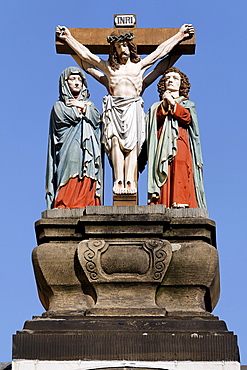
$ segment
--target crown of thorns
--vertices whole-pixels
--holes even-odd
[[[107,36],[107,42],[110,43],[120,42],[126,40],[133,40],[131,39],[135,38],[134,34],[130,32],[117,36]]]

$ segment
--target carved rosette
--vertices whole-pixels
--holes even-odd
[[[118,240],[88,240],[80,242],[78,248],[78,256],[80,263],[84,270],[90,282],[100,283],[111,282],[139,282],[160,283],[164,277],[171,260],[172,252],[172,246],[167,240],[144,240],[140,241],[126,240],[122,241]]]

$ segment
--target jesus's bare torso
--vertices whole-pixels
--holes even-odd
[[[131,97],[135,97],[140,96],[142,89],[142,74],[143,74],[141,62],[133,63],[129,60],[126,64],[120,64],[120,68],[115,71],[111,68],[109,62],[106,62],[106,66],[105,73],[107,77],[109,84],[109,91],[112,96]]]

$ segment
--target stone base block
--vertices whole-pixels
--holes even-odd
[[[13,370],[20,370],[65,370],[135,368],[142,370],[152,369],[177,370],[197,369],[204,370],[213,369],[236,370],[240,368],[237,338],[233,333],[228,331],[225,323],[211,314],[219,297],[219,266],[215,235],[215,223],[209,219],[206,211],[198,209],[167,210],[162,206],[99,207],[76,210],[53,210],[44,212],[42,219],[36,223],[36,232],[38,245],[33,252],[33,262],[39,295],[46,311],[42,316],[26,322],[23,329],[13,337]]]
[[[132,317],[133,318],[113,317],[92,318],[86,317],[80,319],[60,318],[47,319],[39,317],[25,323],[24,329],[16,334],[13,339],[13,359],[37,360],[44,361],[77,361],[78,359],[90,361],[170,361],[218,361],[239,362],[239,355],[236,336],[227,330],[225,323],[212,316],[211,318],[195,317],[168,318]]]
[[[219,267],[215,236],[215,225],[204,209],[180,209],[170,210],[161,205],[156,206],[102,206],[71,210],[55,209],[43,212],[42,219],[36,222],[36,232],[38,245],[33,252],[33,265],[40,299],[46,311],[43,316],[51,317],[68,315],[75,316],[89,315],[94,316],[161,316],[165,315],[174,316],[179,313],[196,315],[209,314],[215,306],[219,297]]]

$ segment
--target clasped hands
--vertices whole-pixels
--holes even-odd
[[[176,102],[172,95],[170,91],[166,90],[163,95],[162,97],[163,101],[162,101],[164,109],[167,110],[174,109]]]
[[[87,107],[88,103],[89,102],[85,102],[75,99],[71,99],[66,102],[67,107],[68,106],[73,106],[77,107],[77,108],[79,112],[80,113],[81,113],[85,114],[86,112]]]

